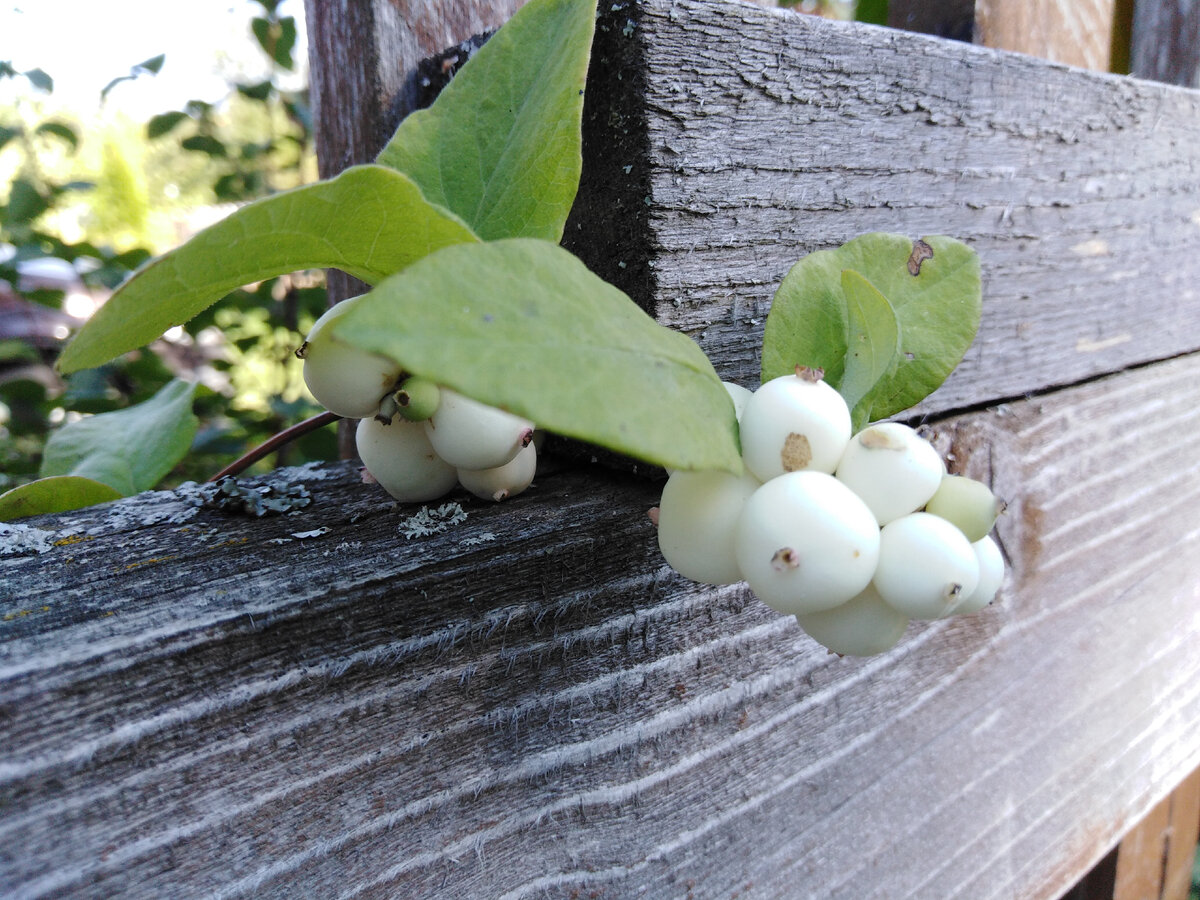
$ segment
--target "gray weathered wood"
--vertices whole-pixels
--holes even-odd
[[[594,96],[619,99],[626,83],[645,102],[596,116],[613,124],[595,146],[608,175],[581,197],[582,208],[649,205],[635,227],[581,234],[570,246],[668,323],[695,336],[725,376],[750,384],[757,375],[758,347],[771,296],[788,267],[801,256],[871,230],[950,234],[971,243],[983,259],[986,305],[979,339],[963,365],[925,409],[966,407],[1200,348],[1200,181],[1200,94],[1138,80],[1080,71],[1019,55],[912,34],[744,6],[679,0],[648,0],[603,31],[600,58],[617,53],[622,63]]]
[[[1200,760],[1200,611],[1194,577],[1200,537],[1193,513],[1200,496],[1193,437],[1200,425],[1200,357],[1194,356],[939,423],[936,438],[957,468],[988,479],[1014,502],[998,527],[1012,570],[999,603],[976,617],[915,626],[888,656],[864,661],[832,658],[739,586],[706,591],[664,567],[644,512],[656,497],[653,484],[600,470],[545,475],[534,490],[503,506],[466,502],[468,520],[440,537],[407,540],[397,532],[404,515],[345,465],[291,472],[316,497],[312,508],[281,519],[248,520],[190,506],[173,493],[156,493],[85,512],[28,521],[46,533],[46,553],[0,559],[4,604],[0,649],[0,890],[7,896],[471,896],[672,896],[905,897],[1056,897]]]

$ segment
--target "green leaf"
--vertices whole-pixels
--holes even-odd
[[[388,356],[410,373],[421,375],[478,400],[529,418],[543,428],[658,464],[678,468],[742,471],[733,404],[706,356],[690,338],[658,324],[624,294],[590,272],[578,259],[553,243],[534,239],[511,240],[456,246],[437,251],[380,284],[334,326],[333,336],[363,350]]]
[[[10,186],[10,192],[6,215],[6,221],[10,224],[31,222],[44,213],[49,207],[49,202],[42,194],[33,183],[23,178],[16,178]]]
[[[799,261],[785,277],[776,295],[765,327],[762,358],[763,381],[793,371],[797,364],[825,368],[827,381],[839,389],[845,376],[850,340],[849,302],[842,284],[842,271],[851,269],[869,282],[892,306],[899,329],[899,347],[894,366],[859,403],[869,402],[869,420],[884,418],[912,407],[934,391],[958,364],[975,337],[981,314],[981,281],[978,257],[968,246],[947,237],[927,237],[918,242],[899,234],[874,233],[858,237],[835,249],[815,252]]]
[[[0,495],[0,523],[29,516],[69,511],[120,499],[122,494],[108,485],[91,479],[77,476],[52,476],[21,485]]]
[[[53,78],[40,68],[35,68],[23,72],[25,76],[34,87],[46,93],[52,93],[54,85]]]
[[[165,54],[159,54],[135,65],[131,70],[135,72],[147,72],[153,74],[159,74],[165,61]]]
[[[78,332],[59,358],[58,369],[64,373],[95,366],[156,339],[169,328],[185,322],[228,293],[245,284],[307,268],[337,268],[372,284],[442,246],[476,240],[467,227],[451,214],[426,202],[415,185],[405,176],[379,166],[352,167],[333,179],[274,195],[241,208],[222,221],[198,233],[184,245],[139,269]]]
[[[857,0],[854,17],[856,21],[880,25],[887,25],[888,17],[888,0]]]
[[[462,68],[430,108],[414,112],[404,120],[376,161],[410,175],[430,200],[454,211],[484,240],[512,237],[539,237],[558,242],[578,188],[581,166],[581,126],[583,93],[594,26],[595,0],[530,0]]]
[[[173,111],[152,116],[147,124],[146,129],[147,138],[152,139],[165,135],[182,122],[188,120],[189,116],[181,111]]]
[[[51,434],[45,447],[40,473],[42,477],[65,475],[81,476],[103,483],[127,496],[153,487],[188,452],[199,423],[192,411],[193,384],[176,378],[147,401],[125,409],[84,418],[63,426]]]
[[[40,124],[35,130],[35,134],[50,134],[59,138],[69,145],[72,151],[76,150],[79,145],[79,137],[75,130],[70,126],[62,122],[48,121]]]
[[[181,141],[181,146],[185,149],[196,152],[200,152],[212,157],[226,157],[228,152],[224,143],[211,135],[198,134],[190,136]]]
[[[886,298],[860,274],[852,270],[843,270],[840,282],[847,302],[847,348],[844,370],[838,389],[852,411],[853,430],[857,431],[870,421],[871,408],[870,391],[888,374],[898,357],[899,327],[894,310]]]

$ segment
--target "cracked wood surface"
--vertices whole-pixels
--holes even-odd
[[[7,896],[247,896],[412,897],[731,896],[1052,898],[1068,887],[1200,760],[1200,601],[1194,575],[1200,552],[1200,478],[1192,437],[1200,427],[1200,357],[1191,356],[936,423],[934,438],[956,469],[989,480],[1012,504],[997,528],[1011,571],[997,604],[975,617],[912,625],[898,648],[873,660],[836,659],[738,586],[707,590],[672,574],[659,557],[645,512],[657,497],[654,483],[599,468],[545,473],[532,491],[499,506],[462,499],[469,518],[440,536],[406,539],[399,528],[413,508],[398,508],[345,464],[280,473],[312,491],[314,505],[284,518],[249,520],[193,506],[168,491],[25,523],[44,532],[45,553],[0,558],[4,605],[0,636],[0,889]]]
[[[751,385],[758,375],[758,349],[770,300],[787,269],[801,256],[869,231],[953,235],[977,249],[983,264],[985,307],[978,340],[966,360],[924,409],[973,406],[1200,348],[1200,92],[1076,69],[1024,56],[920,35],[732,4],[678,0],[648,0],[601,21],[593,93],[597,166],[607,168],[599,186],[583,185],[581,209],[625,207],[632,223],[616,235],[608,226],[568,236],[579,255],[667,323],[696,337],[724,377]]]

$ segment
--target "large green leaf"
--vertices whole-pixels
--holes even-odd
[[[676,468],[742,470],[733,404],[706,356],[689,337],[658,325],[621,292],[591,273],[579,260],[553,243],[532,239],[510,240],[443,248],[381,283],[334,326],[334,336],[365,351],[387,355],[409,372],[422,375],[476,399],[529,418],[540,427],[652,462]]]
[[[123,495],[111,486],[88,478],[76,476],[51,476],[21,485],[0,495],[0,523],[27,516],[70,511],[118,499]]]
[[[376,161],[410,175],[429,199],[457,213],[485,240],[513,237],[539,237],[558,242],[578,187],[581,168],[581,125],[584,88],[596,13],[595,0],[531,0],[465,64],[430,108],[414,112],[404,120]]]
[[[791,372],[797,364],[824,367],[828,381],[840,390],[845,374],[851,331],[849,303],[841,278],[844,270],[854,270],[884,297],[894,311],[899,330],[899,345],[895,363],[859,403],[870,421],[886,417],[914,406],[937,388],[961,360],[977,332],[981,311],[981,278],[978,257],[967,245],[947,237],[927,237],[917,241],[899,234],[873,233],[856,238],[836,249],[812,253],[793,266],[777,291],[766,323],[762,355],[762,380]]]
[[[437,248],[476,239],[456,216],[427,202],[410,178],[387,168],[371,165],[350,168],[335,178],[279,194],[249,204],[137,271],[80,330],[58,360],[59,371],[68,372],[96,366],[155,339],[170,327],[184,323],[229,292],[245,284],[305,268],[335,267],[373,284]]]
[[[70,475],[88,478],[109,486],[125,496],[152,488],[189,451],[199,424],[192,411],[193,384],[175,378],[149,400],[126,409],[90,416],[63,426],[52,434],[46,444],[40,472],[41,477]]]

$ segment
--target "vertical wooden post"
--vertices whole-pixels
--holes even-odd
[[[305,0],[309,47],[311,94],[319,173],[322,178],[332,177],[351,165],[372,162],[397,126],[393,101],[409,72],[419,61],[477,33],[499,27],[525,0]],[[364,292],[369,286],[341,271],[326,271],[330,305]],[[355,456],[351,430],[344,422],[338,438],[342,458]]]
[[[1200,87],[1200,3],[1195,0],[1142,0],[1134,5],[1132,30],[1130,72],[1136,76],[1188,87]]]
[[[1042,58],[1099,71],[1109,71],[1111,67],[1112,28],[1117,0],[1024,0],[1018,3],[1011,0],[977,0],[975,7],[975,43],[994,48],[1022,52]]]

